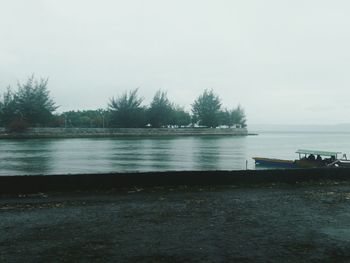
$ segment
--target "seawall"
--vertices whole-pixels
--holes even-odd
[[[30,128],[23,132],[18,133],[8,132],[4,128],[0,128],[0,139],[32,138],[61,138],[104,137],[122,137],[131,136],[135,137],[160,136],[225,136],[223,135],[232,136],[244,136],[249,134],[246,128]]]
[[[278,170],[252,170],[230,171],[181,171],[126,173],[93,174],[57,175],[11,176],[0,176],[0,195],[23,194],[54,191],[57,192],[82,191],[96,191],[114,189],[119,189],[133,187],[166,186],[174,186],[185,185],[189,186],[202,185],[249,185],[275,183],[279,183],[294,184],[304,182],[335,181],[350,181],[350,169],[340,168],[323,168],[319,169],[300,169]]]

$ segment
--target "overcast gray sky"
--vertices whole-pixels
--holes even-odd
[[[239,103],[245,108],[249,124],[269,123],[282,124],[332,124],[349,122],[350,80],[350,1],[344,0],[183,0],[92,0],[0,0],[0,92],[10,85],[15,88],[17,82],[23,82],[33,73],[38,77],[49,77],[49,90],[62,111],[68,110],[105,108],[110,97],[120,95],[123,91],[140,87],[139,92],[147,104],[159,88],[168,92],[169,99],[189,109],[191,104],[204,89],[212,89],[221,96],[224,106],[231,108]]]

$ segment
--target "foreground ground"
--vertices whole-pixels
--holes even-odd
[[[215,187],[172,187],[138,189],[126,189],[122,191],[100,192],[51,193],[28,196],[8,197],[0,197],[0,262],[321,262],[350,262],[350,183],[332,183],[289,185],[273,185],[242,187],[227,186]]]

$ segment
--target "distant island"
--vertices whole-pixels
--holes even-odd
[[[61,113],[56,113],[58,107],[55,102],[50,96],[47,79],[36,80],[33,75],[23,84],[19,83],[16,91],[9,87],[2,95],[0,101],[0,125],[3,129],[2,135],[14,134],[18,136],[22,134],[39,134],[35,131],[46,129],[42,134],[98,134],[118,134],[117,129],[130,129],[127,134],[173,134],[190,134],[197,135],[205,133],[210,134],[247,134],[246,116],[243,108],[239,105],[230,109],[223,107],[219,96],[212,90],[205,90],[191,105],[191,113],[169,100],[165,91],[157,90],[149,106],[142,105],[143,99],[138,94],[138,89],[124,92],[120,96],[110,98],[107,109],[76,111],[69,111]],[[57,132],[47,132],[51,129],[55,128]]]

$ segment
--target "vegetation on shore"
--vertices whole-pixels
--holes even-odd
[[[55,113],[58,107],[50,95],[48,88],[48,79],[41,79],[37,80],[32,76],[23,84],[18,84],[17,90],[13,90],[9,86],[6,91],[1,94],[0,105],[0,125],[5,127],[12,131],[22,131],[29,127],[109,127],[132,128],[152,127],[156,128],[169,126],[176,127],[196,126],[213,127],[221,126],[219,125],[246,127],[246,119],[244,111],[241,106],[231,109],[223,108],[220,97],[211,90],[206,90],[196,99],[192,105],[192,113],[188,112],[182,107],[171,102],[168,98],[166,92],[158,90],[151,101],[150,105],[146,106],[143,103],[143,98],[138,95],[138,89],[125,92],[116,97],[112,97],[109,102],[107,108],[103,109],[79,111],[69,111],[61,113]]]

